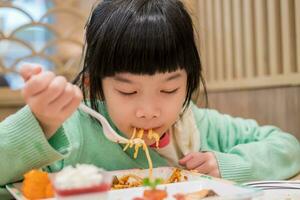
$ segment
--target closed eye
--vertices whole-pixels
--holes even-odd
[[[179,88],[177,88],[173,90],[161,90],[162,93],[169,94],[176,93],[177,92]]]
[[[128,96],[133,95],[137,93],[137,91],[130,92],[126,92],[118,90],[117,91],[122,95]]]

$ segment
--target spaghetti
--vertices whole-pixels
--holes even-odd
[[[143,151],[145,152],[149,167],[149,178],[152,179],[153,173],[153,165],[152,160],[150,156],[148,148],[144,140],[143,139],[144,133],[144,129],[140,129],[137,133],[137,129],[135,128],[134,127],[132,135],[128,142],[123,149],[123,151],[125,151],[129,148],[133,148],[134,146],[134,159],[136,159],[138,155],[139,150],[142,146]],[[147,138],[151,140],[152,139],[154,139],[156,144],[157,149],[159,144],[159,138],[160,140],[159,134],[150,129],[148,132]],[[134,144],[133,141],[135,138],[139,138],[139,139],[143,140],[143,143],[138,143]]]
[[[139,176],[132,174],[128,174],[118,178],[115,175],[112,187],[112,189],[123,189],[127,188],[138,187],[143,185],[143,178]],[[180,169],[176,168],[175,168],[170,176],[164,180],[163,180],[161,184],[166,184],[179,182],[183,181],[187,181],[187,177],[182,174]]]

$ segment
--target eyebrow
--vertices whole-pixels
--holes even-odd
[[[166,82],[169,81],[180,78],[182,75],[181,73],[177,73],[175,74],[174,74],[166,79],[165,80]]]
[[[132,81],[126,78],[118,76],[117,74],[114,78],[114,80],[125,83],[134,83]]]

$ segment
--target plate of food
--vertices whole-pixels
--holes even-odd
[[[257,199],[262,196],[262,192],[258,190],[254,190],[220,182],[214,180],[204,179],[203,180],[172,183],[173,184],[165,184],[159,185],[153,188],[148,186],[123,189],[124,190],[114,190],[109,192],[109,199],[114,200],[151,200],[191,200],[210,199],[219,200],[246,200]]]
[[[112,189],[109,193],[109,199],[116,200],[124,199],[133,200],[131,199],[138,200],[157,199],[150,196],[155,194],[160,193],[163,198],[161,199],[172,200],[197,200],[206,198],[213,199],[238,199],[242,200],[244,199],[251,200],[261,196],[264,194],[259,190],[252,189],[235,185],[232,182],[215,178],[192,171],[171,167],[160,167],[153,169],[152,177],[153,181],[151,182],[148,177],[148,170],[135,169],[110,172],[113,178]],[[150,198],[147,198],[149,194]]]
[[[42,190],[45,198],[38,198],[47,200],[66,199],[70,200],[83,199],[88,199],[131,200],[141,200],[156,199],[151,197],[158,195],[162,195],[157,199],[174,200],[188,200],[208,198],[213,199],[245,199],[249,200],[257,197],[262,196],[262,191],[235,185],[228,181],[217,179],[191,171],[168,167],[153,168],[153,177],[149,180],[149,170],[137,169],[114,171],[106,172],[94,166],[86,165],[79,165],[75,167],[69,167],[56,174],[52,174],[48,175],[48,180],[45,172],[41,172],[43,174],[31,179],[31,183],[29,183],[31,172],[26,174],[23,183],[18,183],[7,185],[8,191],[18,200],[34,199],[33,196],[26,198],[25,196],[31,195],[37,195],[36,192]],[[45,189],[36,189],[41,186]],[[39,180],[44,178],[46,180]]]

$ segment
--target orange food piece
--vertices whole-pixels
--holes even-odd
[[[47,173],[39,170],[31,170],[24,175],[24,179],[22,187],[22,192],[25,197],[31,200],[45,198],[49,198],[54,196],[53,188]]]
[[[46,198],[50,198],[54,197],[54,191],[53,187],[51,183],[49,183],[46,188]]]
[[[167,196],[167,192],[164,190],[157,189],[153,189],[151,190],[145,190],[144,193],[144,199],[149,200],[162,200],[166,198]]]

